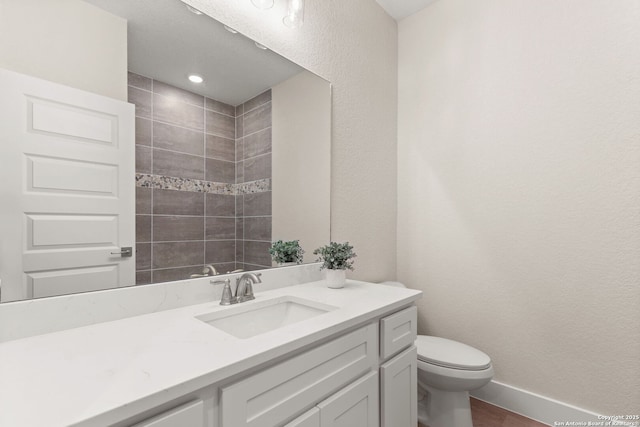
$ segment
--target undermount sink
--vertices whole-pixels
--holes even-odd
[[[324,314],[338,308],[332,306],[301,298],[290,296],[285,296],[263,301],[252,301],[248,303],[241,303],[233,307],[197,316],[195,318],[238,338],[248,338]]]

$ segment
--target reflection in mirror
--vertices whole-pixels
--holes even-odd
[[[38,0],[4,0],[0,67],[17,73],[0,74],[3,85],[25,89],[14,101],[3,100],[2,111],[28,111],[25,129],[1,130],[2,145],[20,140],[0,156],[2,198],[25,200],[38,196],[37,209],[28,203],[2,204],[0,234],[0,274],[3,302],[139,284],[147,284],[273,266],[268,250],[272,240],[299,240],[307,255],[329,240],[330,84],[322,79],[222,25],[204,14],[197,15],[179,0],[57,0],[44,4]],[[131,208],[98,208],[117,199],[130,200]],[[110,128],[110,136],[100,139],[89,124]],[[37,177],[48,185],[28,185],[17,178]],[[109,160],[116,148],[125,150],[124,160]],[[21,95],[39,100],[18,109]],[[107,195],[90,186],[99,181],[110,189]],[[127,257],[122,247],[134,247],[133,256]],[[190,74],[203,78],[200,84],[190,82]],[[4,163],[18,158],[13,166]]]

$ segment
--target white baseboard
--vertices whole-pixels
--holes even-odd
[[[598,414],[546,397],[502,383],[492,381],[480,389],[470,392],[471,396],[478,399],[510,411],[551,426],[581,425],[569,423],[574,422],[604,421]]]

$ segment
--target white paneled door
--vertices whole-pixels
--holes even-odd
[[[0,69],[0,257],[1,301],[10,301],[132,285],[135,281],[135,138],[134,106],[124,102],[5,70]],[[132,256],[122,256],[124,246],[132,248]]]

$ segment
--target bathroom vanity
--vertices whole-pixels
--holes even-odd
[[[256,287],[255,300],[224,307],[214,301],[0,343],[0,426],[86,426],[203,427],[284,426],[291,427],[368,426],[400,427],[416,425],[416,309],[413,305],[422,293],[418,291],[349,280],[343,290],[328,289],[322,281],[263,291]]]

